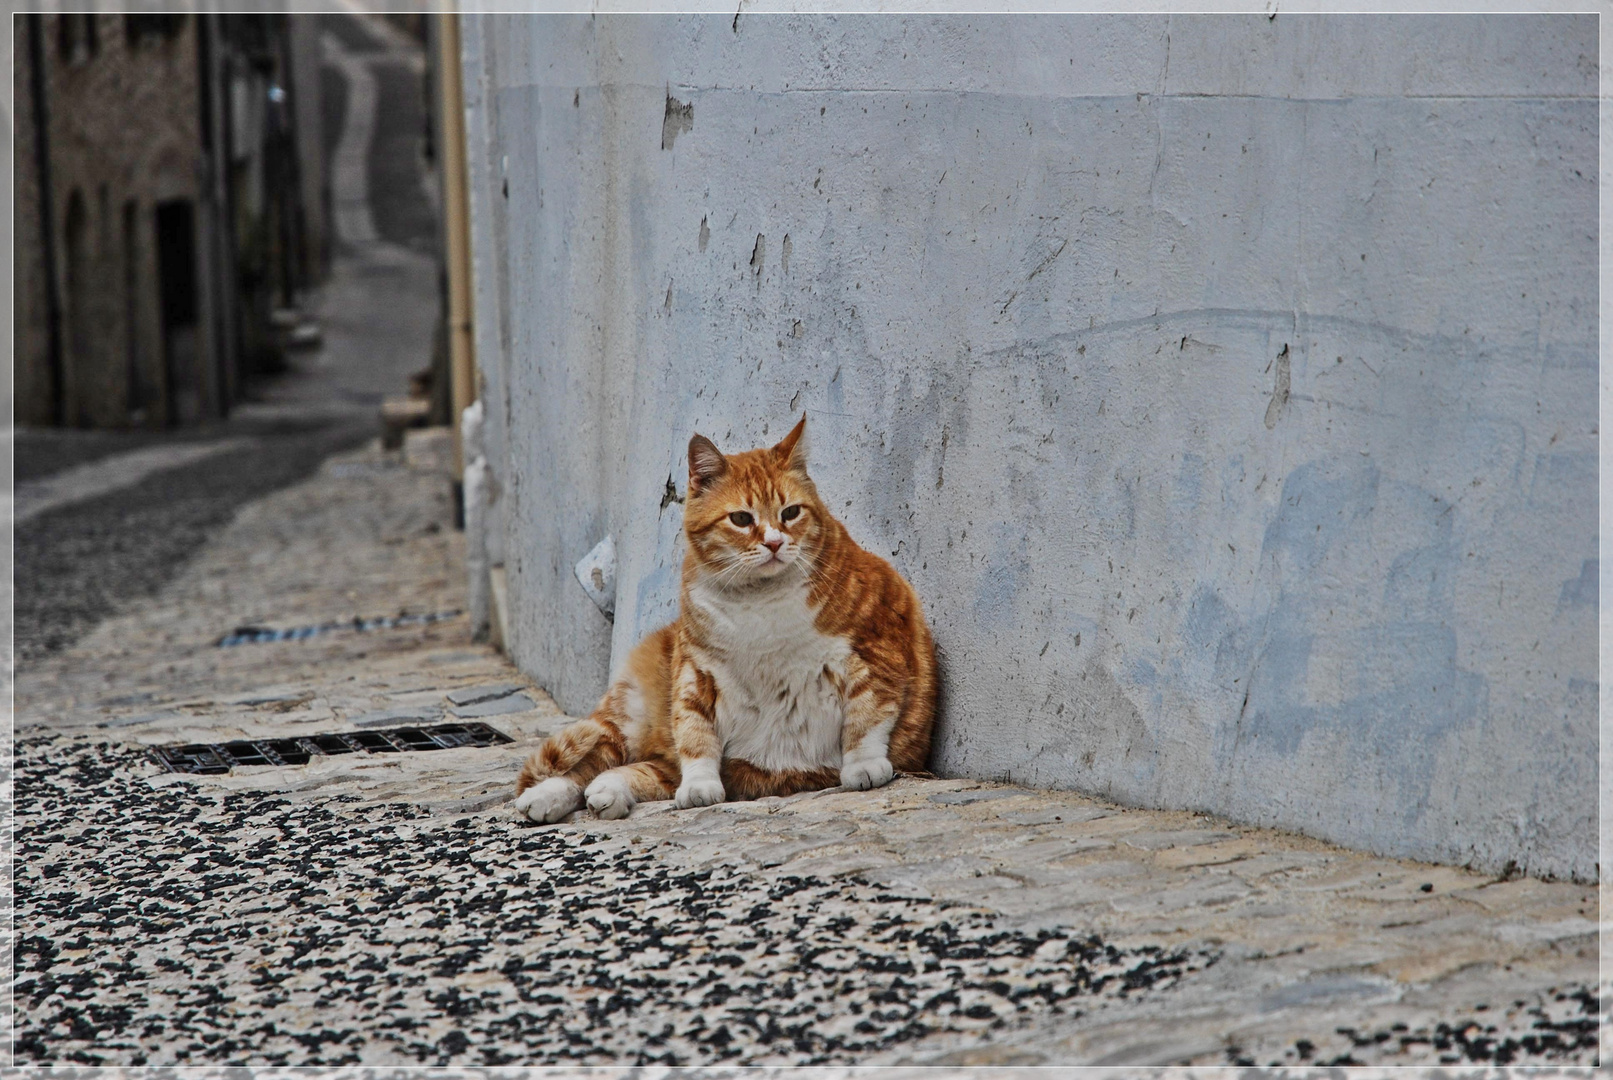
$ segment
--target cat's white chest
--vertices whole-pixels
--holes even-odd
[[[774,770],[840,767],[844,705],[834,685],[843,675],[850,648],[846,639],[818,632],[804,585],[739,596],[694,588],[689,596],[707,620],[712,653],[705,657],[718,688],[717,729],[725,757],[742,758],[760,767]]]

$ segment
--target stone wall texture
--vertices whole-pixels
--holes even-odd
[[[776,440],[805,412],[818,485],[862,544],[890,558],[924,597],[946,670],[934,770],[1091,792],[1137,806],[1200,809],[1390,854],[1591,880],[1597,875],[1597,26],[1594,16],[740,16],[467,17],[478,345],[509,584],[512,656],[571,712],[587,711],[632,643],[676,612],[681,494],[691,431],[738,450]],[[572,564],[609,533],[620,564],[613,626],[572,580]]]
[[[37,134],[30,86],[31,72],[26,16],[13,19],[12,38],[12,111],[4,120],[10,124],[12,205],[11,238],[12,264],[12,338],[10,394],[13,423],[49,417],[50,391],[46,362],[48,341],[44,260],[41,239],[41,194],[37,168]],[[21,362],[23,358],[35,358],[33,363]]]
[[[158,202],[183,199],[196,208],[200,244],[200,116],[195,18],[185,17],[170,34],[128,35],[122,15],[65,15],[95,22],[95,51],[64,52],[61,14],[42,17],[58,291],[62,304],[63,423],[76,426],[124,426],[138,408],[153,422],[167,419],[171,394],[159,310],[159,279],[155,215]],[[16,148],[17,316],[13,339],[17,421],[48,425],[52,415],[37,149],[26,21],[21,15],[14,21],[14,88],[20,140]],[[204,337],[198,342],[192,382],[211,364]]]

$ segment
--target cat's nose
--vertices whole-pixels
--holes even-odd
[[[779,538],[766,538],[762,541],[763,545],[772,552],[776,554],[782,545],[783,541],[781,537]]]

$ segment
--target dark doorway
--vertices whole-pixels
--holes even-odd
[[[199,359],[198,308],[194,208],[190,200],[171,200],[156,206],[156,232],[161,320],[167,388],[167,419],[169,423],[193,423],[200,418],[203,397],[199,383],[200,367]]]
[[[75,188],[69,197],[65,223],[66,243],[65,278],[67,338],[62,397],[64,423],[80,426],[86,425],[81,394],[88,375],[93,369],[89,354],[91,338],[88,305],[89,264],[87,211],[82,193]]]
[[[124,260],[124,275],[127,381],[126,389],[127,409],[131,423],[138,424],[145,420],[145,395],[142,381],[144,374],[142,347],[140,297],[140,240],[138,230],[138,203],[133,199],[125,201],[122,214],[122,245]]]

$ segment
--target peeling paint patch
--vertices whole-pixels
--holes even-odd
[[[1265,427],[1269,430],[1274,428],[1288,402],[1290,391],[1290,348],[1286,342],[1276,359],[1273,392],[1267,408],[1264,421]]]
[[[668,93],[666,97],[661,146],[662,150],[671,150],[678,135],[693,130],[693,103],[682,103]]]
[[[684,497],[679,494],[672,475],[669,473],[660,503],[659,509],[664,512],[668,506],[674,503],[684,504]]]
[[[789,264],[792,251],[792,243],[790,235],[786,234],[782,240],[781,249],[781,268],[782,272],[787,274],[789,270]]]
[[[765,259],[765,237],[762,233],[757,235],[749,265],[751,266],[753,273],[759,277],[763,270]]]
[[[700,225],[698,240],[698,248],[699,252],[704,253],[707,249],[710,237],[710,231],[707,217],[703,215]]]

